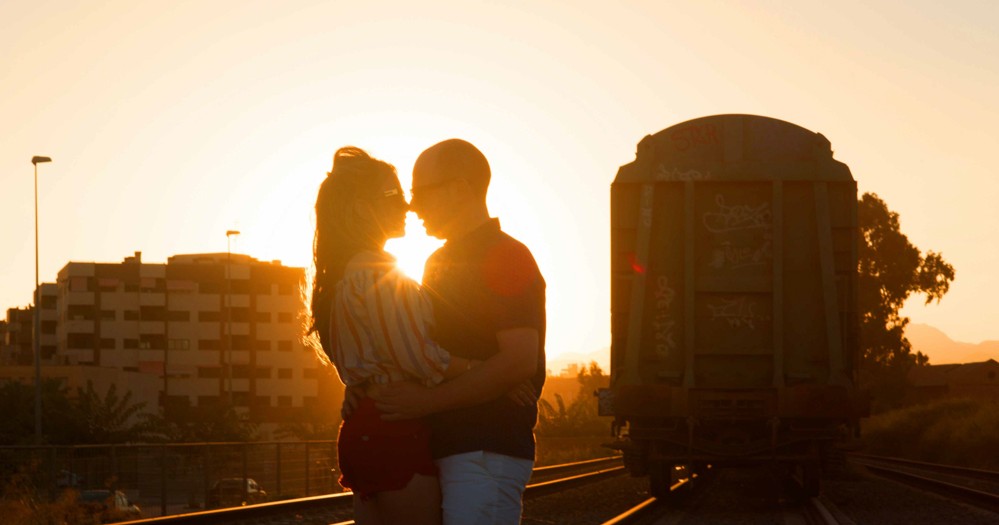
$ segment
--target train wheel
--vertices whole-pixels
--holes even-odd
[[[820,465],[812,463],[805,463],[799,467],[801,472],[800,478],[803,495],[806,497],[816,497],[820,494],[821,484],[821,470]]]
[[[650,493],[654,498],[665,499],[671,496],[672,474],[674,469],[672,464],[656,463],[649,466],[649,487]]]

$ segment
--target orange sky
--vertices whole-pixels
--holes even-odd
[[[779,118],[825,134],[864,190],[876,192],[901,216],[903,230],[919,248],[940,251],[957,268],[957,280],[941,304],[923,308],[918,298],[904,312],[964,342],[997,339],[999,185],[995,147],[999,76],[999,3],[991,2],[650,2],[424,2],[130,1],[88,2],[9,0],[0,3],[0,120],[8,129],[0,146],[3,205],[0,209],[0,308],[30,303],[34,258],[31,155],[48,155],[55,162],[40,166],[41,276],[49,282],[68,260],[116,262],[139,249],[147,262],[164,262],[170,254],[225,251],[227,228],[243,231],[233,250],[294,265],[309,264],[313,197],[337,147],[353,143],[397,165],[406,188],[412,163],[422,149],[444,138],[462,137],[478,145],[491,160],[494,176],[490,206],[508,231],[532,247],[549,284],[549,353],[586,352],[609,346],[609,183],[643,136],[688,119],[718,113],[754,113]],[[392,246],[414,274],[433,246],[414,220],[410,239]]]

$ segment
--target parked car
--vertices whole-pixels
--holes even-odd
[[[78,488],[81,484],[81,477],[75,473],[65,469],[62,469],[57,473],[55,481],[58,488]]]
[[[79,501],[80,505],[86,508],[90,514],[98,516],[101,523],[109,523],[143,518],[140,508],[128,500],[127,496],[120,490],[98,489],[88,489],[80,491]]]
[[[268,498],[266,491],[252,478],[245,478],[245,490],[244,486],[244,478],[225,478],[217,480],[209,490],[206,496],[206,507],[210,508],[217,507],[229,507],[266,502]]]

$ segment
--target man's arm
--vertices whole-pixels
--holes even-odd
[[[452,380],[431,389],[412,383],[397,383],[383,387],[373,396],[385,420],[411,419],[433,413],[480,404],[503,396],[516,386],[532,378],[536,374],[540,335],[538,329],[525,327],[502,330],[496,333],[499,350],[495,355]]]

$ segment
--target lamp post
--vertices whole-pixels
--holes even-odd
[[[231,276],[230,272],[231,262],[231,238],[240,234],[238,230],[227,230],[226,234],[227,238],[226,286],[226,306],[225,310],[226,314],[226,367],[227,393],[228,403],[231,407],[233,402],[232,387],[232,345],[231,322]]]
[[[34,300],[33,333],[33,347],[35,374],[35,436],[36,444],[41,444],[42,438],[41,368],[40,349],[40,300],[41,296],[39,284],[39,239],[38,216],[38,201],[37,164],[51,162],[51,158],[43,156],[33,156],[31,160],[34,167],[34,209],[35,231],[35,277]]]

